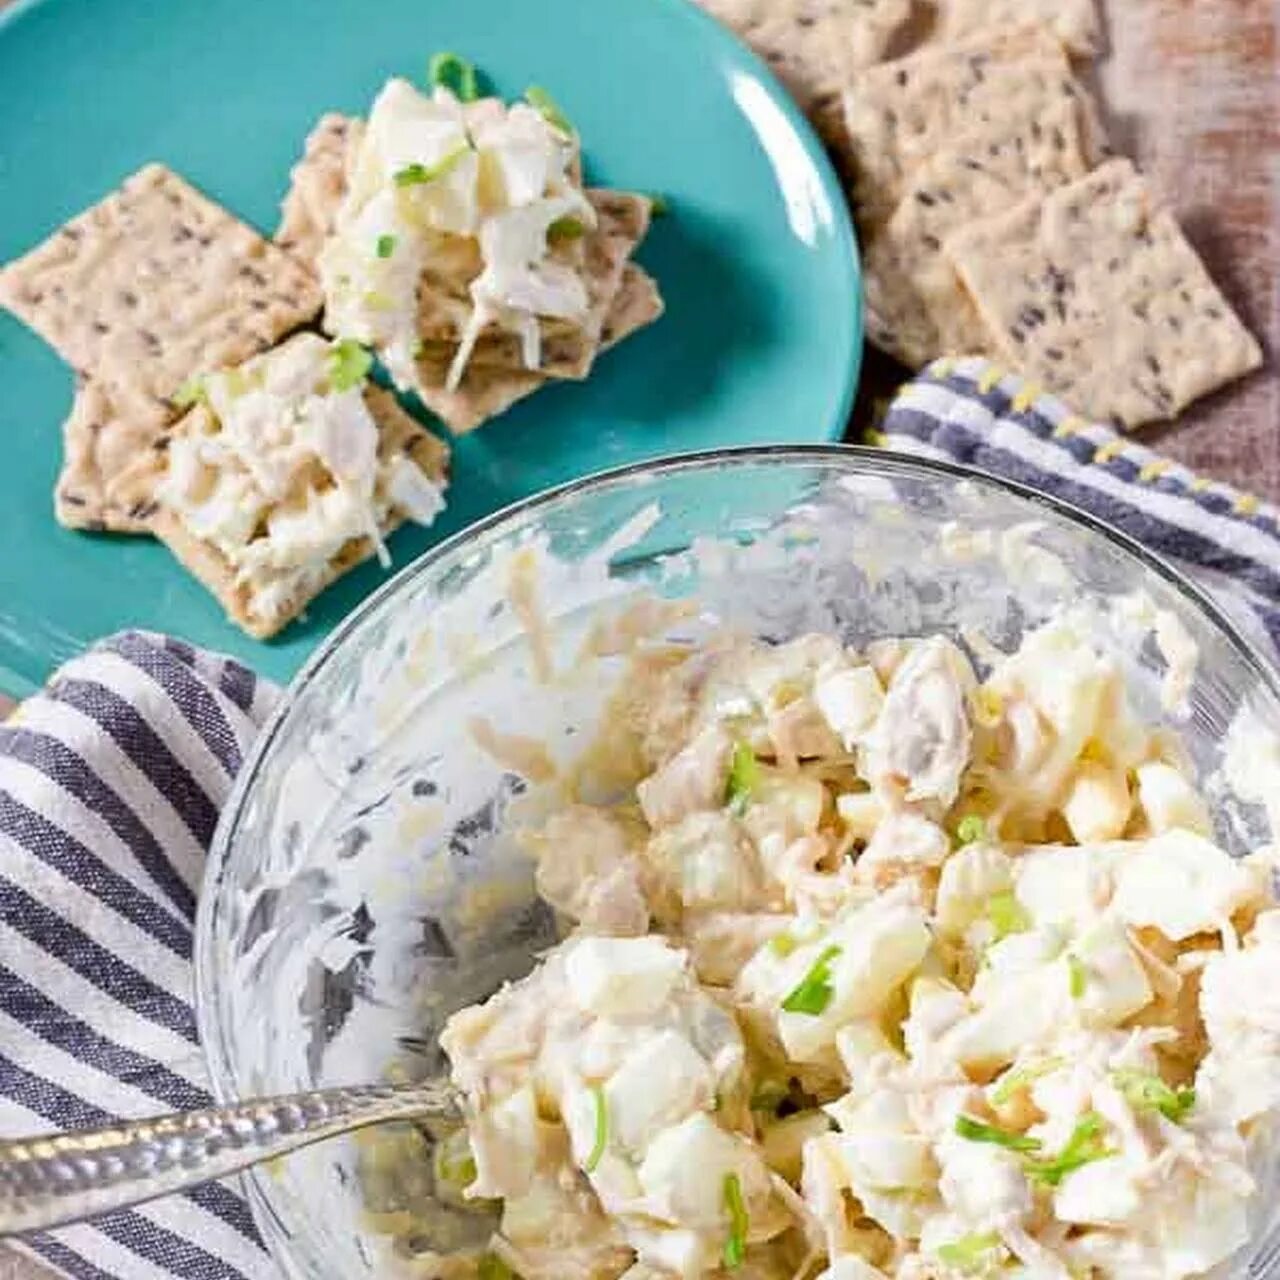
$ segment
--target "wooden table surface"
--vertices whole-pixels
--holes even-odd
[[[1280,384],[1274,357],[1280,349],[1280,129],[1280,0],[1110,0],[1108,19],[1110,53],[1099,74],[1114,143],[1149,173],[1177,210],[1192,241],[1204,255],[1214,275],[1267,349],[1268,367],[1246,383],[1209,398],[1171,427],[1142,433],[1141,439],[1205,474],[1280,502]],[[47,1280],[48,1272],[0,1246],[0,1280]],[[902,373],[888,361],[870,352],[865,382],[869,391],[890,389]]]

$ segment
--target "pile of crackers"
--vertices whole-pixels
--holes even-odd
[[[372,539],[360,538],[342,548],[325,576],[300,594],[283,594],[265,583],[269,607],[259,607],[214,545],[193,536],[161,501],[167,453],[176,432],[199,430],[203,410],[185,395],[194,378],[212,370],[235,369],[278,348],[294,333],[317,325],[324,300],[309,264],[269,241],[168,169],[152,163],[128,178],[121,187],[0,272],[0,301],[47,341],[76,372],[77,391],[63,431],[64,460],[54,493],[58,521],[70,529],[158,536],[212,592],[239,626],[260,639],[272,635],[298,616],[319,591],[377,550]],[[448,449],[384,392],[369,386],[365,398],[380,433],[380,458],[402,454],[438,486],[446,483]],[[384,537],[404,521],[405,513],[392,510],[379,531]]]
[[[458,388],[448,389],[445,382],[470,305],[466,286],[480,265],[463,256],[453,274],[438,268],[420,291],[418,325],[423,340],[413,389],[426,406],[456,434],[471,431],[545,386],[562,380],[581,381],[589,375],[597,356],[661,317],[664,305],[655,282],[631,257],[649,230],[653,206],[648,196],[589,187],[586,193],[597,215],[597,225],[571,247],[587,287],[590,310],[582,322],[543,321],[542,357],[536,372],[525,368],[519,342],[512,333],[489,332],[477,343]],[[294,169],[276,241],[298,260],[314,267],[343,199],[362,134],[361,120],[327,113],[308,136],[303,157]]]
[[[997,358],[1061,397],[1079,413],[1127,428],[1173,417],[1193,400],[1261,365],[1261,349],[1221,294],[1175,220],[1128,161],[1110,155],[1095,101],[1081,80],[1082,63],[1099,52],[1099,16],[1091,0],[862,0],[698,0],[756,48],[781,76],[829,144],[850,190],[864,250],[868,338],[915,370],[942,355],[979,354]]]

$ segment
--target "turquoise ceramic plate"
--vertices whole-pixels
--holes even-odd
[[[16,6],[0,24],[0,261],[19,254],[148,160],[166,162],[255,226],[269,233],[302,139],[323,110],[362,111],[388,75],[422,77],[431,52],[450,48],[475,59],[498,91],[514,97],[530,82],[548,86],[583,134],[591,181],[666,195],[671,214],[657,223],[638,256],[660,283],[669,307],[664,320],[603,358],[587,383],[550,388],[457,445],[448,513],[432,530],[402,530],[390,544],[397,564],[498,506],[591,471],[670,452],[737,444],[838,438],[851,403],[861,352],[860,284],[852,231],[837,183],[809,128],[765,68],[703,14],[679,0],[39,0]],[[382,579],[367,565],[331,590],[278,641],[264,645],[244,638],[163,547],[145,540],[72,534],[53,523],[51,498],[72,377],[53,352],[5,313],[0,316],[0,684],[21,693],[86,642],[125,625],[161,629],[231,652],[273,677],[287,679],[331,626]]]

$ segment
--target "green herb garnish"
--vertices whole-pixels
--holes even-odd
[[[203,376],[198,375],[188,379],[178,388],[171,398],[171,403],[178,408],[188,408],[197,403],[208,403],[207,391]]]
[[[974,1271],[984,1264],[985,1255],[1000,1247],[1002,1242],[1000,1236],[994,1232],[963,1236],[951,1243],[939,1247],[936,1252],[939,1260],[948,1266],[966,1272]]]
[[[358,386],[367,376],[372,365],[372,357],[369,351],[355,340],[344,338],[334,343],[329,352],[329,383],[334,391],[343,392]]]
[[[452,52],[439,52],[432,56],[428,64],[428,81],[432,86],[448,88],[462,103],[474,102],[480,96],[477,73],[474,64]]]
[[[1187,1086],[1171,1087],[1157,1075],[1133,1069],[1123,1069],[1112,1072],[1112,1081],[1135,1112],[1157,1111],[1172,1122],[1181,1123],[1196,1103],[1196,1089]]]
[[[1102,1136],[1102,1119],[1097,1113],[1089,1112],[1083,1116],[1061,1151],[1055,1156],[1025,1160],[1024,1169],[1028,1177],[1052,1187],[1057,1187],[1067,1175],[1090,1163],[1115,1156],[1117,1152],[1104,1146]]]
[[[754,753],[747,744],[739,742],[735,745],[725,791],[725,804],[737,815],[744,813],[750,801],[753,792],[758,788],[760,780],[760,768]]]
[[[956,828],[956,840],[957,848],[985,840],[987,836],[987,824],[983,818],[975,814],[970,814],[963,817]]]
[[[994,929],[996,940],[1000,940],[1013,934],[1025,932],[1030,928],[1031,922],[1027,914],[1012,892],[1003,892],[992,896],[987,903],[987,917]]]
[[[464,1128],[451,1136],[436,1147],[434,1159],[434,1170],[437,1182],[461,1189],[471,1184],[478,1175],[478,1169]]]
[[[828,945],[822,952],[801,981],[787,996],[782,1003],[782,1009],[787,1012],[819,1016],[825,1011],[831,1000],[834,992],[830,979],[830,964],[841,952],[839,945]]]
[[[1078,1000],[1083,998],[1086,990],[1088,979],[1088,970],[1079,957],[1073,954],[1068,954],[1066,958],[1069,972],[1069,990],[1072,998]]]
[[[555,220],[548,227],[547,236],[549,242],[565,242],[580,239],[585,233],[586,229],[584,224],[577,218],[570,216],[566,216]]]
[[[1009,1101],[1016,1092],[1042,1077],[1051,1073],[1065,1064],[1062,1058],[1049,1058],[1037,1063],[1033,1063],[1006,1073],[991,1095],[991,1102],[998,1107]]]
[[[1025,1153],[1038,1151],[1042,1145],[1039,1139],[1007,1130],[975,1119],[962,1113],[955,1120],[955,1131],[958,1135],[970,1141],[992,1144],[1016,1152]]]
[[[376,243],[376,256],[380,259],[386,259],[390,257],[394,251],[396,243],[396,239],[395,235],[386,234],[378,236]]]
[[[428,184],[447,175],[471,149],[465,144],[458,147],[433,165],[428,166],[418,163],[412,163],[395,172],[393,180],[396,186],[402,188]]]
[[[481,1258],[478,1265],[477,1274],[478,1280],[516,1280],[516,1275],[512,1270],[500,1257],[492,1253],[486,1253]]]
[[[584,1167],[587,1173],[594,1173],[606,1151],[608,1138],[608,1109],[603,1087],[597,1084],[591,1088],[595,1110],[595,1122],[594,1143]]]
[[[746,1238],[749,1222],[739,1177],[735,1172],[725,1176],[723,1188],[723,1198],[730,1222],[730,1232],[723,1249],[723,1260],[726,1267],[735,1268],[741,1265],[745,1258]]]
[[[544,88],[535,85],[527,88],[524,95],[527,102],[539,112],[548,123],[565,134],[573,135],[574,129],[572,125],[551,96]]]

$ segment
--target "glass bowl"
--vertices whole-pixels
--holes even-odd
[[[436,1038],[444,1016],[530,968],[535,951],[554,941],[555,920],[541,903],[512,829],[555,791],[547,773],[580,755],[621,672],[624,631],[642,620],[689,637],[715,622],[779,641],[809,630],[835,631],[855,647],[882,636],[945,632],[982,650],[977,636],[1008,650],[1028,628],[1063,606],[1096,611],[1098,642],[1123,660],[1141,714],[1162,721],[1163,660],[1155,644],[1126,622],[1144,611],[1113,604],[1141,599],[1180,618],[1201,652],[1186,713],[1171,720],[1214,799],[1218,841],[1238,854],[1270,838],[1266,815],[1216,784],[1225,734],[1243,708],[1280,731],[1280,689],[1274,672],[1199,590],[1123,535],[1048,497],[956,467],[844,446],[737,450],[690,456],[603,474],[511,508],[457,536],[404,570],[339,627],[295,681],[239,778],[213,843],[197,928],[198,1017],[216,1094],[223,1099],[439,1072],[443,1065]],[[433,1202],[430,1169],[410,1129],[329,1143],[245,1178],[262,1233],[288,1275],[313,1280],[427,1274],[423,1255],[452,1245],[470,1222]],[[633,607],[647,598],[673,607]]]

